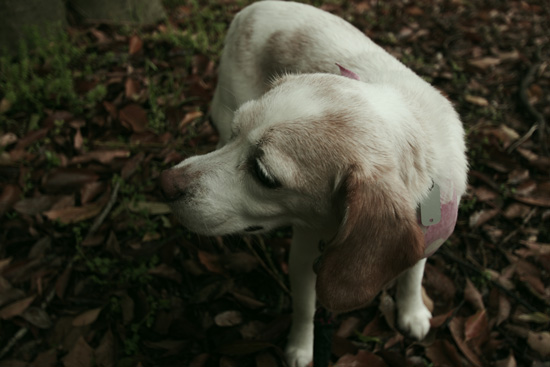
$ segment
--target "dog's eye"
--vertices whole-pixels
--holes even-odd
[[[257,158],[252,161],[252,171],[253,175],[259,183],[268,188],[273,189],[277,188],[282,186],[280,182],[269,173],[268,172],[265,167]]]

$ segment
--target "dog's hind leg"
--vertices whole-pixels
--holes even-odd
[[[313,270],[313,262],[320,255],[319,248],[320,237],[312,231],[295,228],[290,252],[289,271],[293,308],[292,325],[285,353],[290,367],[304,367],[312,361],[313,353],[313,325],[316,303],[315,286],[316,276]]]
[[[397,290],[396,299],[398,328],[409,336],[419,340],[424,338],[429,331],[430,325],[431,313],[424,304],[422,298],[422,279],[425,267],[426,259],[422,259],[412,267],[406,270],[399,278],[397,284]]]

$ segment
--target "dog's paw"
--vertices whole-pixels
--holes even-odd
[[[313,359],[313,334],[311,337],[297,338],[290,338],[286,347],[285,352],[285,356],[289,367],[305,367],[309,365]]]
[[[430,329],[430,321],[432,314],[423,303],[417,304],[419,305],[404,307],[398,310],[398,326],[400,330],[408,336],[421,341],[428,333]]]

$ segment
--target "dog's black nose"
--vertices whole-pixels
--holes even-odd
[[[162,171],[160,175],[159,180],[161,190],[164,197],[167,201],[174,201],[181,197],[185,194],[186,188],[186,181],[183,169],[179,168],[173,168]]]

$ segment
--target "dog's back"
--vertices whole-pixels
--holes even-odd
[[[381,85],[394,87],[400,98],[415,115],[419,130],[428,135],[428,141],[435,146],[429,149],[433,157],[432,178],[439,183],[452,182],[456,193],[460,196],[465,191],[467,167],[462,125],[450,102],[429,84],[354,27],[342,19],[309,5],[291,2],[273,1],[262,1],[247,7],[236,16],[230,27],[220,65],[220,76],[212,107],[212,117],[219,131],[222,144],[229,138],[233,112],[246,101],[257,99],[269,89],[273,80],[286,74],[309,73],[326,73],[339,74],[338,63],[357,74],[362,81],[375,88]],[[393,108],[388,100],[389,109]]]

